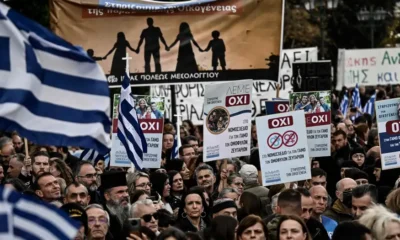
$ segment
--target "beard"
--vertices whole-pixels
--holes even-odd
[[[97,191],[98,187],[96,183],[94,183],[88,187],[90,189],[88,190],[92,192]]]
[[[118,216],[117,217],[121,224],[122,223],[129,218],[130,214],[130,208],[129,201],[129,197],[124,197],[116,201],[112,199],[106,203],[107,207],[110,211],[110,212],[116,216]],[[125,200],[129,203],[125,206],[120,203]]]

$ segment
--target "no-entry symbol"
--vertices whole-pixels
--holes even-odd
[[[297,143],[298,139],[298,136],[296,132],[289,130],[284,133],[282,137],[283,139],[283,144],[288,147],[292,147],[293,146]]]
[[[278,133],[273,133],[268,137],[267,142],[268,146],[272,149],[277,149],[281,147],[283,143],[282,136]]]

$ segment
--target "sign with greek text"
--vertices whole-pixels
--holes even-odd
[[[378,126],[379,138],[381,153],[382,168],[383,170],[396,168],[400,168],[400,102],[400,97],[395,99],[391,99],[380,101],[375,102],[376,112],[376,117]]]
[[[289,101],[286,101],[278,100],[276,101],[265,101],[266,113],[268,115],[279,113],[289,112]]]
[[[120,85],[124,76],[127,63],[122,59],[128,51],[136,55],[129,63],[131,84],[138,86],[142,85],[210,82],[254,79],[278,81],[279,73],[279,58],[281,42],[284,0],[265,1],[249,0],[198,1],[193,5],[194,1],[170,1],[167,5],[166,1],[145,0],[111,0],[100,2],[96,0],[50,0],[52,30],[58,35],[75,45],[82,46],[92,58],[102,66],[110,85]]]
[[[357,84],[367,86],[394,84],[398,84],[400,80],[400,73],[399,69],[400,63],[400,48],[383,48],[381,49],[373,49],[351,50],[345,50],[344,69],[344,85],[347,87],[355,87]]]
[[[298,92],[290,95],[290,106],[291,110],[300,111],[305,111],[305,119],[307,131],[307,141],[309,149],[309,153],[310,157],[314,157],[331,156],[331,126],[330,128],[331,120],[331,106],[330,91],[323,91],[319,92]]]
[[[161,162],[162,143],[164,118],[164,99],[158,97],[156,98],[148,96],[140,96],[134,95],[133,98],[136,105],[136,112],[140,126],[146,139],[147,145],[147,153],[143,153],[143,168],[160,168]],[[130,167],[131,163],[127,156],[126,149],[118,138],[117,134],[118,130],[118,107],[120,98],[120,94],[115,94],[113,98],[113,109],[112,118],[113,122],[112,141],[112,145],[110,155],[111,159],[110,166]]]
[[[266,186],[309,179],[311,178],[311,173],[309,159],[309,152],[306,139],[305,118],[305,113],[302,111],[293,111],[295,112],[280,113],[256,118],[257,131],[262,179],[262,185]]]
[[[244,156],[250,155],[250,149],[251,113],[252,103],[251,99],[252,95],[252,81],[249,80],[218,84],[210,84],[205,86],[204,109],[204,145],[203,149],[205,162],[228,158]]]

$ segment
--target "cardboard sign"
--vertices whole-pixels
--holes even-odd
[[[262,185],[266,186],[290,182],[303,180],[311,178],[311,173],[309,159],[309,152],[306,139],[307,141],[305,126],[305,115],[303,111],[295,111],[293,112],[283,113],[259,117],[256,118],[257,132],[259,148],[261,170],[262,174]]]
[[[277,101],[265,101],[266,113],[268,115],[279,113],[289,112],[289,101],[283,101],[279,100]]]

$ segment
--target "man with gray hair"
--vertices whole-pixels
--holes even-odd
[[[258,181],[258,172],[257,168],[253,165],[249,164],[244,164],[239,172],[239,173],[243,179],[244,184],[245,184],[244,188],[244,192],[250,192],[258,196],[261,201],[262,211],[261,213],[263,217],[266,217],[267,213],[267,211],[266,207],[269,203],[268,194],[269,193],[269,189],[265,187],[260,185]]]
[[[197,183],[197,185],[204,188],[205,190],[214,201],[218,198],[218,192],[214,185],[216,181],[216,178],[213,172],[213,171],[212,167],[205,163],[198,166],[195,171],[195,175]]]
[[[95,204],[90,204],[92,205],[88,205],[85,209],[87,216],[88,219],[89,237],[88,239],[105,240],[106,240],[106,236],[109,229],[110,223],[110,218],[108,213],[104,209],[101,205]]]
[[[14,154],[15,154],[14,145],[13,147],[12,139],[7,137],[1,137],[0,140],[0,163],[2,163],[3,164],[4,172],[7,172],[9,164],[10,156]]]
[[[140,218],[141,220],[141,226],[144,226],[150,229],[157,235],[159,234],[158,227],[158,214],[155,206],[154,205],[152,200],[148,199],[143,199],[145,200],[139,200],[132,204],[131,209],[131,217],[134,218]]]
[[[228,198],[232,200],[239,206],[239,204],[238,202],[240,194],[239,193],[236,189],[230,188],[225,188],[221,190],[218,197],[219,199],[224,198]]]

